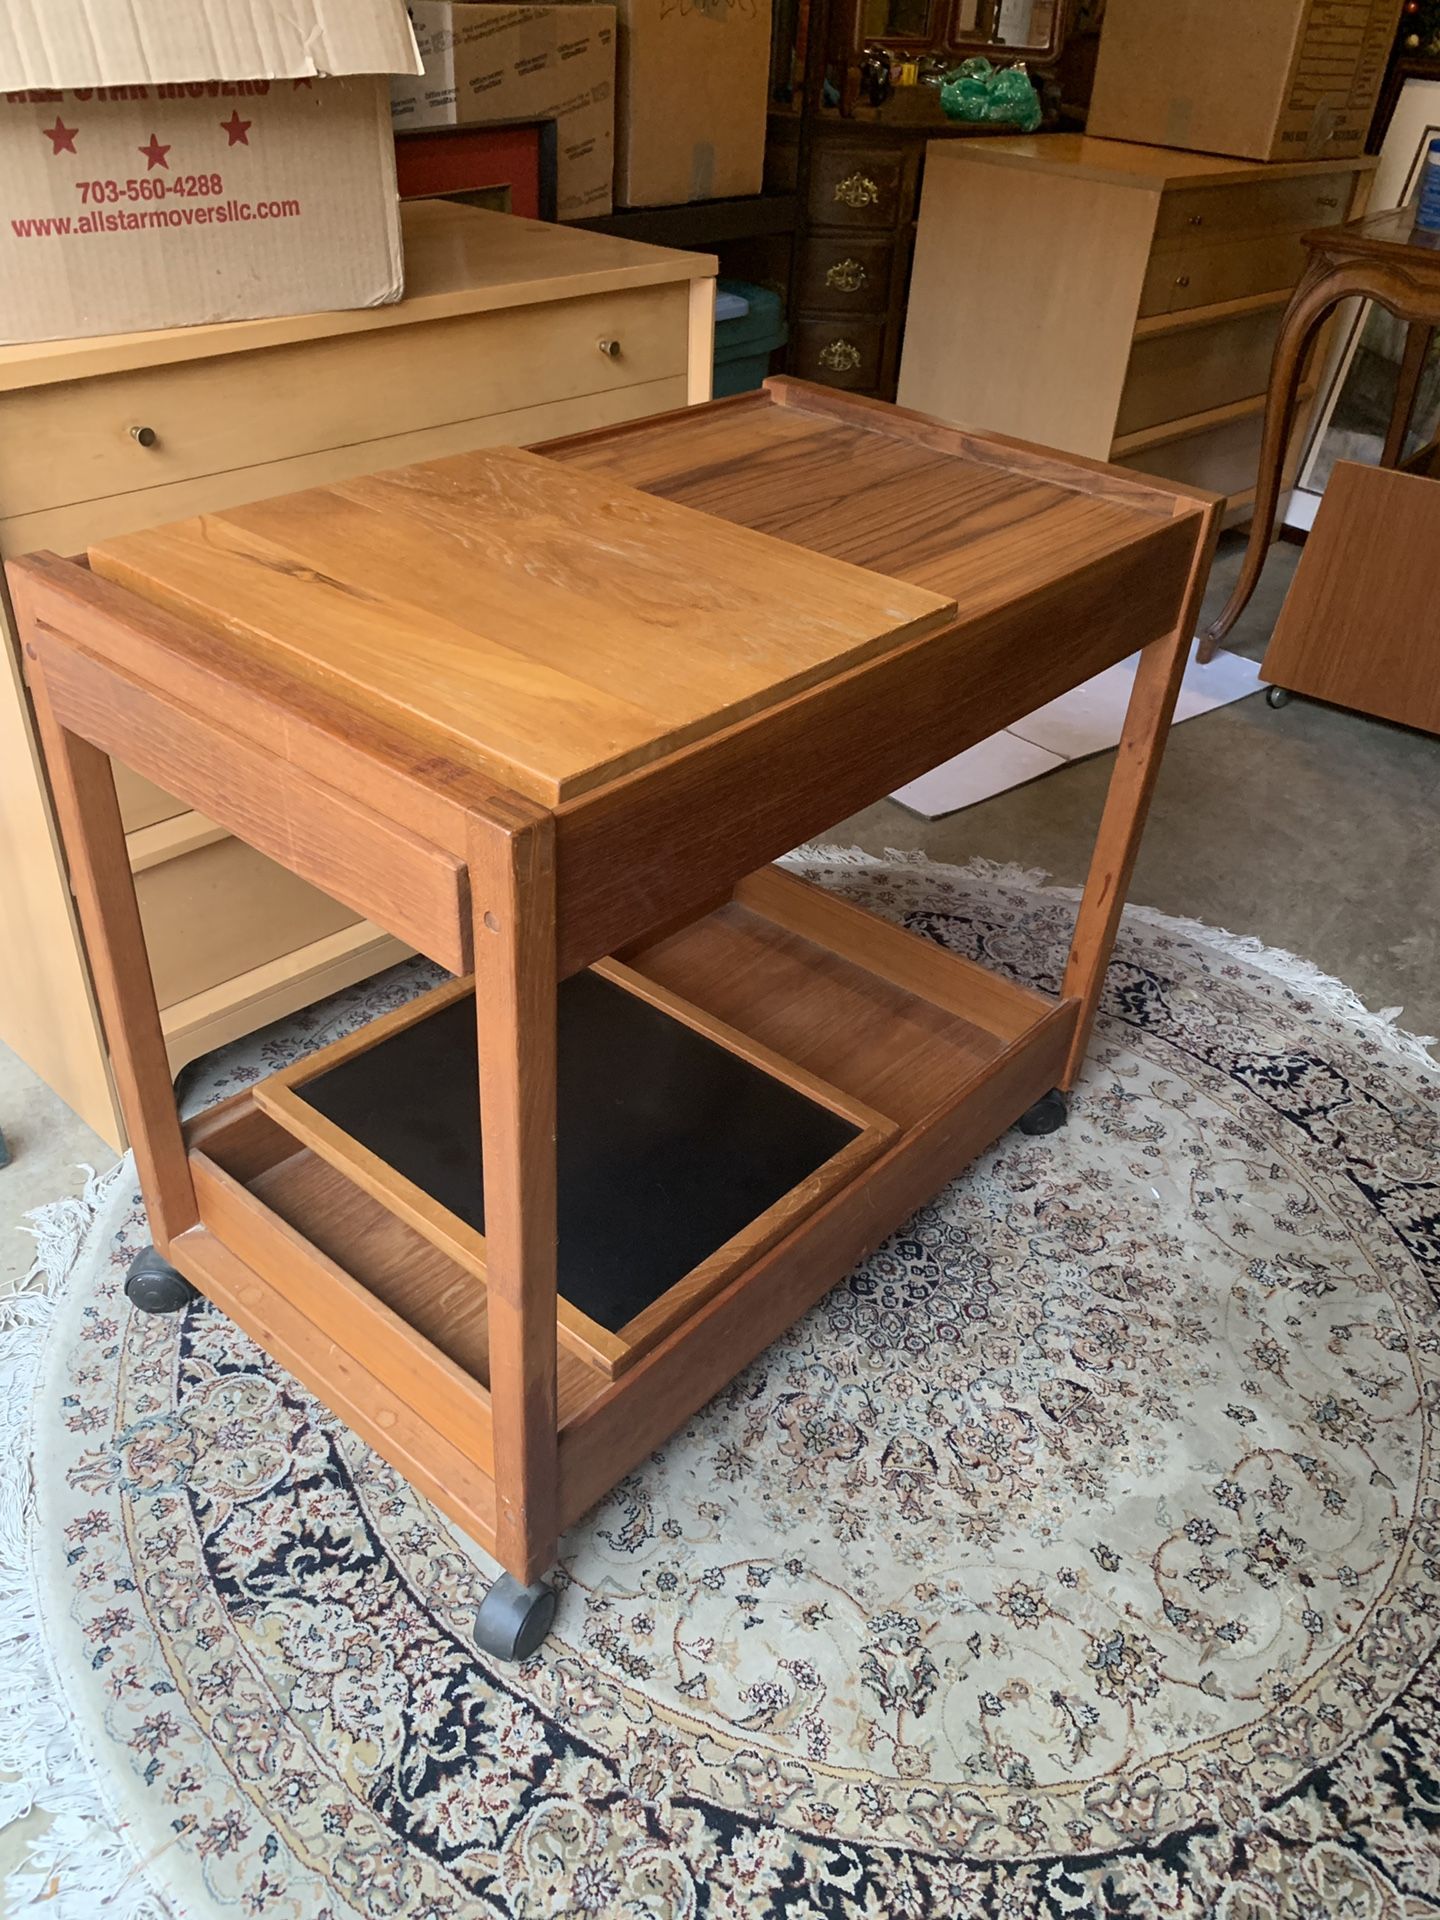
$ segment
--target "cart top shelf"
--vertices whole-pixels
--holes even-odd
[[[727,726],[881,650],[951,623],[954,602],[938,594],[656,498],[618,482],[505,446],[466,453],[189,519],[112,540],[91,550],[94,570],[201,624],[255,658],[467,759],[507,788],[554,805]]]
[[[91,568],[210,634],[218,664],[228,655],[399,733],[545,806],[556,807],[784,703],[865,663],[1013,601],[1017,577],[1039,586],[1142,541],[1175,512],[1175,496],[981,436],[912,437],[855,412],[838,419],[791,391],[778,405],[773,394],[555,447],[550,455],[490,448],[229,509],[106,541],[91,549]]]

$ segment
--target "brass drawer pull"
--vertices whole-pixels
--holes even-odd
[[[843,260],[833,263],[825,273],[825,285],[832,290],[854,293],[863,286],[867,278],[866,270],[860,262],[848,257]]]
[[[1338,196],[1318,196],[1316,204],[1324,208],[1335,209],[1339,207],[1340,201]]]
[[[1200,213],[1194,213],[1188,217],[1188,224],[1192,227],[1201,227],[1204,223],[1204,215]]]
[[[837,338],[821,350],[818,357],[820,364],[829,370],[839,373],[854,371],[861,363],[862,356],[859,349],[851,342],[842,338]]]
[[[621,353],[621,344],[618,339],[611,337],[603,337],[597,342],[598,350],[605,356],[612,359],[618,358]]]
[[[880,197],[880,189],[876,182],[865,174],[857,171],[836,184],[834,191],[834,199],[854,209],[858,209],[878,204]]]
[[[1187,288],[1191,283],[1191,278],[1189,274],[1182,274],[1176,277],[1175,284],[1177,288]]]
[[[158,443],[158,435],[154,429],[147,425],[134,425],[129,430],[131,437],[142,447],[148,449],[152,448]]]

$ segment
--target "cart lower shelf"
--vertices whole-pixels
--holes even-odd
[[[1060,1079],[1076,1008],[1022,988],[773,868],[749,878],[724,906],[562,986],[560,1100],[559,1509],[562,1526],[574,1520]],[[187,1276],[485,1547],[493,1546],[496,1508],[480,1169],[482,1150],[468,984],[458,981],[204,1114],[186,1129],[201,1225],[173,1241],[168,1254]]]

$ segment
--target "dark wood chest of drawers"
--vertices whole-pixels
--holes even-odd
[[[800,377],[889,400],[895,397],[925,145],[945,131],[932,126],[892,127],[862,121],[812,122],[803,170],[800,161],[800,129],[792,117],[777,115],[772,121],[767,157],[767,187],[802,193],[791,286],[789,370]]]

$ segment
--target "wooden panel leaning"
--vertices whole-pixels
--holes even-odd
[[[126,1282],[136,1306],[173,1311],[204,1292],[500,1562],[474,1627],[486,1653],[524,1658],[550,1629],[560,1533],[1007,1127],[1052,1132],[1082,1064],[1209,563],[1218,503],[1108,467],[787,380],[762,393],[582,436],[535,455],[467,455],[97,548],[94,568],[41,555],[11,568],[31,682],[154,1240]],[[764,862],[1138,648],[1143,656],[1060,995],[1023,988]],[[180,1127],[109,766],[110,751],[280,863],[461,975]]]

